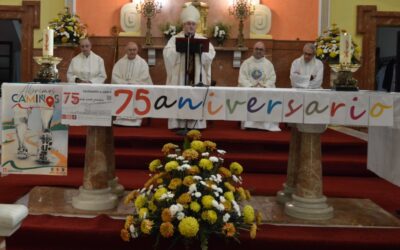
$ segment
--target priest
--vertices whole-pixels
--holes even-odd
[[[80,40],[80,47],[81,53],[73,58],[70,64],[67,72],[67,76],[68,82],[81,83],[93,83],[100,84],[104,83],[107,77],[105,70],[104,61],[103,59],[92,51],[92,46],[90,40],[87,38]]]
[[[126,54],[120,59],[116,63],[113,68],[112,75],[112,84],[119,84],[152,85],[153,83],[151,77],[149,73],[149,67],[147,63],[143,58],[138,55],[138,45],[134,42],[128,42],[125,48]],[[122,116],[115,119],[114,124],[124,126],[141,126],[142,120],[131,117],[122,117]]]
[[[311,43],[308,43],[304,45],[303,51],[303,55],[298,58],[294,60],[291,66],[290,75],[291,84],[293,88],[310,89],[317,89],[321,88],[322,83],[323,79],[323,63],[315,57],[316,53],[315,45]]]
[[[171,37],[163,51],[164,61],[167,74],[166,85],[184,85],[193,86],[197,84],[202,80],[203,85],[211,85],[211,65],[215,55],[215,50],[211,43],[209,43],[209,51],[201,54],[201,59],[199,53],[189,53],[187,61],[185,58],[185,53],[180,53],[176,51],[176,38],[180,37],[205,39],[205,37],[199,34],[195,33],[197,25],[200,20],[200,13],[194,6],[189,5],[182,11],[180,19],[183,25],[183,31],[176,35]],[[169,129],[183,128],[188,127],[188,128],[205,129],[206,127],[206,120],[192,120],[188,121],[177,119],[169,119],[168,124]],[[202,79],[199,78],[201,74]],[[188,64],[186,66],[186,60]]]
[[[265,45],[261,42],[256,42],[253,48],[253,55],[242,63],[239,73],[238,86],[241,87],[268,88],[275,88],[276,75],[273,64],[265,57]],[[272,122],[246,121],[241,123],[242,129],[259,129],[271,131],[280,131],[279,124]]]

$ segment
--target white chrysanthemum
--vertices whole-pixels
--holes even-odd
[[[199,192],[195,192],[194,195],[196,198],[199,198],[203,195]]]
[[[217,150],[218,153],[223,155],[227,153],[225,152],[227,151],[220,149]]]
[[[230,217],[231,217],[229,213],[225,213],[223,217],[223,222],[225,222],[225,223],[229,221]]]
[[[193,179],[198,181],[202,180],[202,177],[197,175],[192,177],[194,178]]]
[[[208,157],[209,156],[209,152],[204,152],[200,155],[202,155],[202,157]]]
[[[219,161],[217,157],[213,156],[208,159],[214,163],[217,163]]]
[[[238,216],[240,217],[241,215],[240,207],[239,206],[235,200],[232,200],[231,202],[233,205],[233,207]]]
[[[177,154],[168,154],[167,157],[170,158],[177,158],[178,157]]]
[[[220,196],[219,198],[221,203],[225,202],[226,200],[224,196]]]
[[[219,197],[220,195],[218,192],[214,192],[214,196]]]
[[[185,219],[185,214],[182,212],[178,212],[176,217],[179,221],[183,219],[184,217]]]
[[[189,193],[192,193],[197,192],[197,187],[195,183],[194,183],[190,185],[189,188]]]

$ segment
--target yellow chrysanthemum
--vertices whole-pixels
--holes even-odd
[[[143,207],[146,203],[147,202],[147,198],[143,195],[139,195],[136,199],[134,204],[135,204],[136,209],[138,210]]]
[[[163,183],[165,181],[161,178],[157,178],[156,181],[157,185],[159,185]]]
[[[246,200],[246,194],[244,189],[242,188],[244,187],[241,187],[237,188],[237,191],[239,195],[241,200]]]
[[[193,176],[185,176],[185,179],[184,177],[183,183],[185,186],[189,186],[194,183],[194,181]]]
[[[142,219],[146,218],[148,216],[149,212],[148,208],[144,207],[142,207],[141,209],[140,207],[139,214],[139,218]]]
[[[332,51],[332,53],[331,51],[329,55],[331,58],[335,58],[338,54],[336,52]]]
[[[211,152],[216,150],[217,148],[217,144],[211,141],[204,141],[204,144],[206,148],[206,150],[211,151]]]
[[[191,201],[191,195],[188,193],[184,193],[182,194],[181,194],[177,200],[177,203],[184,205],[189,204]]]
[[[127,205],[134,199],[138,196],[139,192],[136,190],[135,190],[131,192],[125,197],[124,201],[125,205]]]
[[[61,39],[62,44],[63,43],[67,43],[68,42],[68,38],[65,36],[64,35]]]
[[[143,221],[142,219],[141,226],[141,231],[145,234],[150,234],[154,224],[154,222],[148,219],[144,219]]]
[[[193,140],[197,140],[201,139],[201,132],[198,130],[189,130],[191,131],[187,132],[186,137],[187,135],[187,138],[193,141]]]
[[[224,205],[225,209],[225,211],[230,212],[232,209],[232,204],[229,200],[225,200],[225,201],[221,203]]]
[[[158,209],[156,205],[154,204],[154,200],[153,199],[149,201],[148,204],[148,209],[153,212],[154,212]]]
[[[250,237],[251,239],[255,239],[256,237],[257,229],[257,225],[253,223],[251,226],[250,231]]]
[[[173,236],[174,232],[174,227],[172,223],[170,222],[165,222],[160,225],[160,234],[165,238],[169,238]]]
[[[156,172],[157,169],[161,164],[162,166],[161,161],[162,160],[156,159],[152,161],[149,165],[149,170],[152,172]]]
[[[175,149],[179,148],[177,147],[179,146],[172,143],[168,143],[164,145],[161,151],[162,151],[163,154],[166,155],[175,153]]]
[[[233,185],[228,182],[224,182],[224,186],[230,191],[234,192],[236,189]]]
[[[192,203],[191,201],[190,208],[193,212],[197,212],[196,213],[200,211],[201,207],[199,203],[195,201],[193,201]]]
[[[158,189],[157,190],[154,194],[154,198],[158,201],[159,201],[162,195],[166,193],[167,193],[167,189],[163,187]]]
[[[232,173],[236,175],[240,175],[243,171],[243,167],[237,162],[232,162],[230,165],[230,169],[231,173]]]
[[[195,140],[191,142],[190,147],[198,152],[202,153],[205,152],[206,148],[204,144],[204,142],[197,140]]]
[[[222,233],[228,237],[233,237],[235,234],[236,233],[236,229],[233,223],[228,223],[224,224],[224,225],[222,229]]]
[[[246,205],[243,209],[244,222],[248,224],[250,224],[254,222],[255,216],[253,207],[249,205]]]
[[[217,213],[213,210],[205,210],[207,211],[203,211],[201,216],[203,220],[209,222],[207,223],[214,224],[216,222],[218,217],[217,218]]]
[[[163,222],[170,222],[172,220],[172,216],[170,212],[169,208],[165,208],[162,210],[161,217]]]
[[[195,175],[200,173],[200,171],[199,167],[194,165],[195,166],[191,166],[191,168],[187,170],[187,173],[191,175]]]
[[[128,215],[126,218],[124,227],[125,229],[129,229],[130,225],[132,225],[134,220],[134,217],[132,215]]]
[[[220,167],[218,170],[219,174],[222,176],[226,178],[230,178],[232,175],[231,171],[228,169],[224,167]]]
[[[167,163],[166,162],[165,169],[168,173],[169,172],[173,170],[176,170],[178,168],[179,164],[177,161],[171,161]]]
[[[178,226],[179,231],[183,236],[188,238],[196,236],[199,230],[199,224],[195,217],[184,217],[180,222]]]
[[[316,51],[316,56],[318,56],[318,57],[322,55],[323,54],[323,50],[320,48],[319,47]]]
[[[124,241],[129,242],[130,240],[130,235],[128,230],[126,229],[121,229],[120,235],[121,237]]]
[[[229,200],[227,201],[233,201],[234,199],[235,201],[233,192],[229,191],[227,192],[225,192],[224,195],[225,199]]]
[[[199,153],[195,150],[193,149],[187,149],[182,153],[182,157],[183,156],[185,160],[194,160],[198,158],[199,157]]]
[[[214,199],[211,195],[207,195],[203,196],[201,201],[203,206],[203,207],[207,209],[212,208],[212,203]]]
[[[249,190],[245,190],[246,198],[248,200],[252,199],[251,198],[251,195]]]
[[[169,182],[168,188],[172,190],[176,190],[182,183],[182,180],[179,178],[173,178],[172,180],[171,178],[170,184]]]
[[[209,171],[212,170],[213,166],[212,160],[211,162],[209,159],[202,158],[204,159],[201,159],[199,163],[199,167]]]

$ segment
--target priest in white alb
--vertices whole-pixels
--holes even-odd
[[[68,82],[81,83],[89,83],[100,84],[104,83],[107,77],[104,64],[104,60],[96,54],[91,50],[92,46],[90,40],[87,38],[80,40],[80,47],[81,53],[80,53],[72,59],[67,72],[67,76]]]
[[[183,31],[176,35],[171,37],[163,51],[164,61],[167,74],[166,85],[185,85],[192,86],[198,84],[200,81],[200,71],[202,76],[202,83],[206,85],[211,85],[211,65],[215,55],[215,50],[211,43],[209,43],[209,51],[201,54],[201,64],[200,61],[200,55],[197,53],[189,53],[188,60],[188,71],[186,75],[185,53],[180,53],[176,51],[176,38],[179,37],[194,38],[205,39],[205,37],[195,32],[200,19],[200,13],[194,6],[190,5],[184,8],[181,14],[181,21],[183,25]],[[168,124],[168,129],[185,128],[185,126],[191,129],[193,128],[202,129],[206,128],[206,120],[191,120],[187,121],[178,119],[169,119]]]
[[[148,85],[152,85],[153,83],[149,71],[149,67],[147,63],[143,58],[138,55],[138,45],[134,42],[128,42],[125,48],[126,54],[120,59],[117,62],[113,67],[111,84]],[[114,124],[118,125],[127,126],[141,126],[142,119],[131,117],[120,116],[115,119]]]
[[[244,61],[240,67],[238,83],[239,87],[270,88],[275,88],[276,75],[273,64],[265,57],[265,48],[264,43],[260,42],[256,42],[253,48],[253,55]],[[272,131],[280,131],[279,124],[274,122],[249,121],[241,122],[242,129],[250,128],[253,129],[258,129]]]
[[[304,45],[303,51],[303,55],[292,62],[290,73],[290,77],[291,83],[293,88],[310,89],[317,89],[321,88],[322,83],[323,79],[323,63],[315,57],[316,51],[315,45],[311,43],[308,43]]]

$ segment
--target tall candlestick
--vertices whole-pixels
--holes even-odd
[[[340,40],[340,52],[339,63],[342,64],[351,64],[351,59],[352,55],[351,50],[352,39],[350,34],[346,33],[341,33]]]
[[[43,57],[49,57],[53,56],[54,38],[54,30],[53,30],[48,27],[48,28],[43,30],[43,46],[42,51]]]

